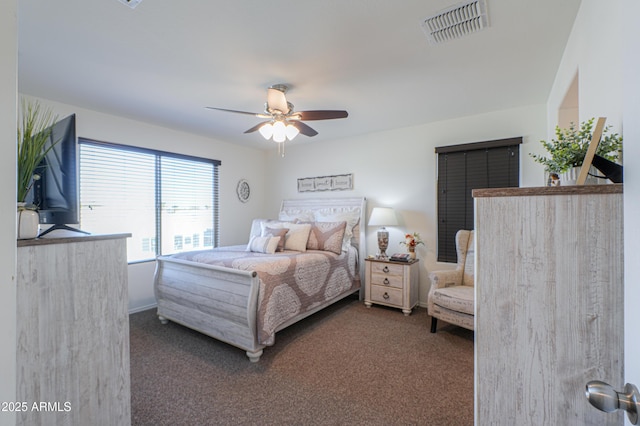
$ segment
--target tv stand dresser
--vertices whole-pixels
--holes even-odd
[[[573,425],[610,426],[623,424],[623,412],[605,413],[590,405],[585,395],[586,384],[592,380],[604,380],[622,389],[624,382],[624,276],[623,188],[621,184],[528,188],[474,189],[476,242],[475,383],[475,422],[479,425]]]
[[[52,236],[31,240],[17,240],[17,403],[21,403],[17,415],[17,425],[85,425],[94,424],[131,425],[127,262],[126,253],[126,239],[130,234],[73,236],[58,238]]]

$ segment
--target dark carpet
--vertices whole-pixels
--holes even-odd
[[[267,348],[258,363],[251,363],[243,351],[174,323],[160,325],[154,309],[130,315],[132,425],[445,425],[473,425],[473,332],[441,323],[436,334],[429,333],[430,320],[424,308],[415,309],[411,316],[404,316],[400,310],[376,306],[367,308],[354,297],[350,297],[278,333],[275,345]]]

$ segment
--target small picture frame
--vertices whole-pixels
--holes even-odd
[[[314,178],[301,178],[299,179],[298,180],[298,192],[310,192],[315,191],[315,183]]]
[[[353,183],[352,174],[347,174],[341,175],[332,176],[332,190],[349,190],[353,189]]]
[[[606,121],[606,117],[599,117],[592,135],[592,138],[589,145],[579,174],[575,185],[584,185],[586,181],[590,167],[591,167],[597,148],[600,142]]]
[[[331,185],[332,181],[330,175],[329,177],[325,176],[326,177],[316,177],[315,180],[315,187],[316,191],[324,191],[331,190]]]

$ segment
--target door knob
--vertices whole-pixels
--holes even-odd
[[[610,385],[604,382],[595,380],[587,383],[585,393],[588,400],[593,406],[604,412],[613,412],[619,409],[626,410],[630,422],[634,425],[638,424],[638,414],[640,411],[640,393],[635,385],[627,383],[623,392],[618,392]]]

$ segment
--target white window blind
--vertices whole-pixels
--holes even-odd
[[[134,262],[154,259],[156,255],[192,250],[211,248],[218,244],[218,161],[79,138],[80,150],[80,215],[81,229],[97,234],[131,233],[132,237],[128,239],[128,261]]]

